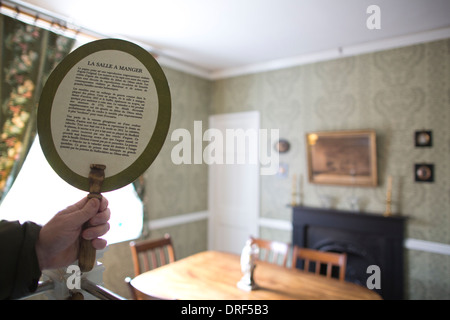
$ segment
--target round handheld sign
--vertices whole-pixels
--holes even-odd
[[[149,52],[130,42],[117,39],[105,39],[88,43],[73,51],[56,67],[49,77],[43,89],[39,103],[37,122],[39,138],[44,155],[51,166],[59,176],[74,187],[97,194],[121,188],[137,179],[153,162],[162,148],[169,129],[171,114],[171,102],[169,86],[163,71],[158,63]]]

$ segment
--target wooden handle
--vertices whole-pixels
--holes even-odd
[[[95,263],[96,257],[96,250],[92,245],[90,240],[86,240],[80,236],[80,244],[79,249],[78,262],[81,272],[86,272],[91,271]],[[106,167],[105,165],[97,164],[90,164],[89,183],[89,193],[87,197],[90,199],[93,198],[102,199],[101,190],[102,184],[104,180],[104,171]],[[83,226],[83,230],[89,227],[89,222],[86,222]]]

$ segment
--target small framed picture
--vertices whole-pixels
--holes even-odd
[[[418,182],[434,182],[434,164],[415,164],[414,170],[415,174],[415,181]]]
[[[428,130],[422,130],[420,131],[416,131],[415,134],[415,146],[418,147],[431,147],[432,145],[432,131]]]

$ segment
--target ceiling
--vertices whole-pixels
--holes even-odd
[[[285,59],[380,41],[394,40],[400,37],[444,29],[444,35],[450,37],[450,0],[188,0],[25,0],[14,3],[27,3],[50,11],[76,25],[92,30],[110,37],[121,37],[155,48],[156,52],[207,72],[217,72]],[[372,4],[379,5],[381,29],[370,30],[365,23],[373,13],[367,13],[367,8]]]

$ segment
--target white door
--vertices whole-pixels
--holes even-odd
[[[240,254],[244,245],[249,236],[258,236],[259,199],[259,129],[260,117],[258,111],[209,116],[209,128],[218,129],[223,135],[223,163],[209,164],[209,210],[210,214],[209,225],[209,249]],[[230,136],[236,137],[231,141]],[[229,147],[232,143],[233,148]]]

